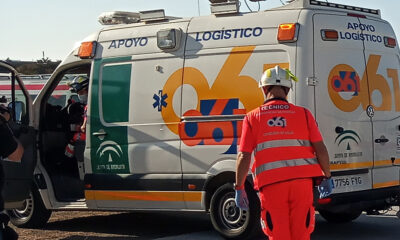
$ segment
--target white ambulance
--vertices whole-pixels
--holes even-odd
[[[247,14],[238,12],[238,2],[211,3],[212,15],[181,19],[165,16],[162,10],[137,13],[123,12],[104,13],[99,20],[108,26],[88,37],[58,67],[35,100],[32,109],[26,103],[24,121],[17,119],[16,129],[27,123],[36,131],[36,151],[25,162],[33,161],[35,168],[30,192],[18,196],[30,196],[18,203],[8,203],[13,224],[22,227],[39,227],[45,224],[53,210],[99,210],[198,211],[209,212],[215,229],[225,237],[242,239],[249,236],[259,228],[259,204],[249,176],[246,186],[250,200],[250,211],[242,211],[235,207],[233,186],[236,159],[243,115],[263,103],[263,96],[258,87],[258,82],[264,70],[277,65],[291,70],[299,79],[289,96],[289,101],[308,108],[315,116],[329,151],[335,187],[332,197],[315,202],[317,210],[327,221],[342,222],[354,220],[364,211],[371,213],[399,204],[400,124],[399,50],[394,32],[389,23],[381,19],[380,11],[315,0],[298,0],[281,7]],[[62,116],[49,101],[64,75],[71,73],[85,74],[90,78],[89,91],[87,134],[84,161],[66,160],[64,154],[68,132],[68,116]],[[29,186],[18,188],[27,190]]]

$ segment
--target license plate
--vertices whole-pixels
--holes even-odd
[[[354,175],[342,176],[338,176],[332,177],[333,179],[334,184],[335,188],[333,189],[333,193],[339,193],[356,191],[368,189],[372,186],[371,185],[369,175],[369,174],[365,173],[367,174]]]

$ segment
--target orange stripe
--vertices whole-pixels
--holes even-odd
[[[349,169],[364,168],[371,167],[376,166],[374,167],[383,166],[392,166],[392,161],[390,160],[378,160],[374,162],[360,162],[344,164],[331,164],[330,166],[332,170]],[[400,159],[397,159],[393,162],[396,164],[400,164]]]
[[[373,184],[373,188],[375,189],[376,188],[381,188],[393,186],[397,186],[400,185],[400,181],[399,180],[395,180],[395,181],[386,182],[382,183],[377,183]]]
[[[390,160],[377,160],[379,161],[375,161],[374,165],[377,166],[390,166],[392,165],[392,161]]]
[[[202,192],[152,192],[146,191],[148,192],[124,191],[104,191],[90,190],[86,190],[85,193],[86,200],[119,200],[142,201],[193,201],[191,202],[197,201],[201,201],[202,197]]]
[[[395,159],[394,164],[400,165],[400,159]]]
[[[184,192],[183,195],[184,193],[184,198],[185,202],[201,202],[202,198],[202,192]]]
[[[331,170],[351,169],[362,168],[368,168],[373,166],[373,162],[355,162],[357,163],[340,164],[334,164],[330,165]]]

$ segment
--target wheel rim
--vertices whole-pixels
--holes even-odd
[[[245,228],[246,223],[248,220],[248,211],[245,211],[238,208],[235,203],[235,199],[232,193],[227,193],[221,200],[220,204],[219,213],[221,221],[223,224],[227,229],[236,230],[241,230],[244,226]]]
[[[23,221],[24,221],[31,218],[32,215],[34,210],[34,202],[32,193],[30,193],[29,196],[29,198],[25,199],[22,207],[17,209],[13,209],[12,211],[15,217]]]

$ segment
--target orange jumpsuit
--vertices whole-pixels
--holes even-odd
[[[270,240],[308,240],[314,228],[313,189],[312,178],[323,176],[323,172],[316,158],[312,143],[322,141],[321,135],[314,119],[310,112],[306,109],[289,103],[283,99],[270,99],[263,105],[247,114],[243,122],[240,148],[241,152],[254,152],[255,160],[252,167],[255,189],[259,191],[261,206],[261,215],[263,231],[269,236]]]

